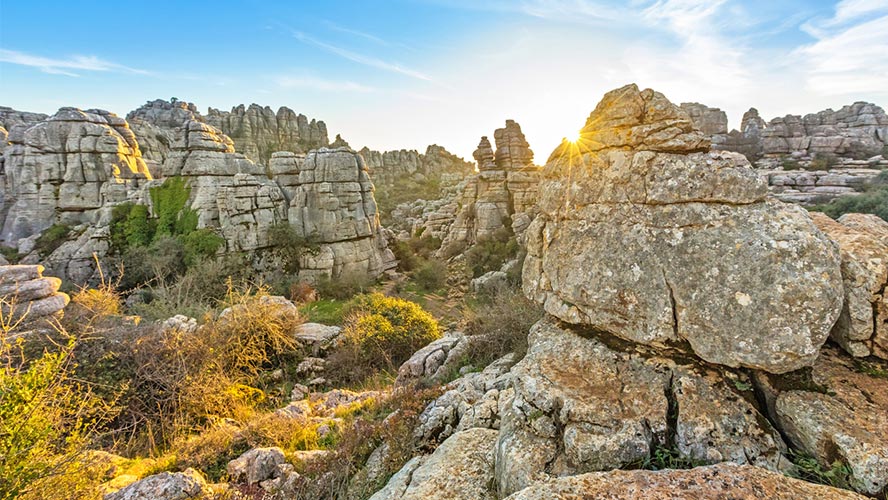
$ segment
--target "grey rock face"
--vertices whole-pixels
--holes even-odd
[[[803,209],[766,199],[767,187],[741,154],[709,151],[709,138],[695,128],[688,115],[660,94],[631,85],[607,94],[587,121],[577,145],[565,143],[552,154],[543,174],[538,216],[527,231],[527,255],[523,271],[524,293],[543,305],[548,313],[570,323],[589,325],[641,344],[660,345],[687,340],[697,355],[710,362],[785,373],[812,363],[840,313],[842,300],[838,250],[818,229]]]
[[[786,448],[778,433],[759,415],[754,407],[737,393],[723,374],[693,362],[679,364],[668,358],[632,349],[631,344],[624,350],[609,346],[597,338],[584,338],[545,319],[531,329],[528,355],[510,370],[513,393],[500,401],[500,432],[497,443],[496,477],[500,495],[505,496],[546,478],[622,467],[644,461],[659,447],[673,447],[681,457],[704,463],[730,461],[777,470],[783,468],[781,452]]]
[[[508,497],[508,500],[570,500],[582,498],[606,498],[612,500],[648,499],[653,500],[720,500],[728,498],[739,500],[756,500],[765,499],[780,500],[813,499],[836,500],[840,499],[861,500],[866,498],[849,491],[810,483],[751,466],[724,463],[686,470],[645,471],[647,470],[599,472],[555,479],[551,481],[537,484]]]
[[[4,206],[0,213],[7,213],[0,239],[14,245],[20,239],[40,233],[54,223],[76,224],[97,222],[98,210],[106,204],[123,201],[146,181],[151,179],[135,137],[125,120],[105,111],[97,110],[82,111],[74,108],[61,108],[54,116],[29,127],[18,137],[10,136],[11,145],[4,150]]]
[[[173,473],[165,472],[147,477],[121,489],[116,492],[105,495],[103,500],[184,500],[205,498],[210,494],[205,480],[195,469],[187,469],[186,471]]]
[[[372,276],[377,276],[395,265],[394,256],[388,248],[386,239],[379,222],[377,207],[373,194],[373,186],[361,156],[353,151],[343,148],[333,150],[322,148],[307,155],[299,171],[299,183],[293,190],[289,207],[288,220],[299,236],[318,243],[320,247],[316,254],[307,254],[302,259],[300,277],[311,280],[321,276],[337,277],[346,274],[357,273]]]
[[[860,357],[874,355],[888,360],[888,297],[885,292],[888,281],[888,237],[879,238],[882,233],[888,235],[888,223],[874,215],[848,214],[838,221],[834,221],[826,215],[814,212],[811,216],[819,228],[830,238],[838,243],[842,258],[841,266],[844,289],[844,302],[842,312],[831,333],[831,338],[852,355]],[[852,226],[843,224],[843,220],[853,220]]]
[[[372,496],[370,500],[481,500],[498,498],[488,485],[493,471],[494,449],[497,431],[485,429],[471,429],[453,435],[438,447],[433,454],[427,457],[413,459],[392,478],[387,486]]]
[[[851,486],[858,491],[876,496],[888,490],[888,387],[888,381],[877,373],[888,373],[888,364],[875,360],[862,365],[832,346],[824,349],[810,373],[810,379],[806,380],[804,373],[794,377],[759,374],[756,382],[765,397],[769,412],[793,446],[816,458],[821,465],[829,470],[836,461],[847,466],[851,473]],[[869,366],[863,371],[860,366]]]
[[[69,296],[58,291],[62,281],[56,277],[43,277],[44,266],[39,265],[1,265],[0,270],[0,298],[4,299],[3,314],[8,317],[32,319],[54,316],[60,313],[69,302]]]
[[[458,212],[443,241],[439,255],[444,256],[452,255],[484,238],[490,237],[502,229],[512,229],[512,220],[524,214],[531,218],[535,215],[540,172],[540,168],[532,164],[533,154],[518,124],[512,120],[507,120],[504,128],[495,130],[496,151],[494,152],[487,137],[482,138],[473,156],[478,164],[479,173],[467,181],[457,201]]]
[[[171,102],[157,99],[146,104],[127,114],[127,119],[138,140],[144,158],[150,169],[156,176],[160,175],[160,168],[166,160],[175,142],[182,132],[182,128],[190,121],[203,121],[202,117],[194,104],[182,101]]]
[[[227,471],[232,480],[236,482],[243,482],[249,484],[254,484],[277,477],[279,474],[278,466],[287,462],[283,452],[280,448],[274,447],[269,448],[254,448],[246,452],[236,459],[229,462],[227,466]]]
[[[835,111],[829,109],[805,116],[791,115],[772,119],[762,132],[764,155],[791,154],[795,153],[810,156],[816,153],[827,153],[841,156],[855,154],[870,156],[879,153],[888,142],[888,117],[883,109],[873,103],[857,102]]]
[[[252,103],[248,108],[242,105],[232,108],[230,112],[210,108],[205,118],[207,123],[214,126],[233,139],[236,150],[255,162],[268,166],[272,153],[279,151],[304,152],[314,149],[328,146],[329,142],[326,124],[322,121],[310,120],[304,115],[298,114],[286,107],[281,107],[275,113],[269,106],[263,107]]]

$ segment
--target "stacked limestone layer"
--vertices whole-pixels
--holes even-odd
[[[783,373],[812,364],[838,316],[843,302],[838,249],[814,224],[803,208],[767,199],[767,186],[742,154],[709,151],[709,138],[696,128],[688,115],[660,94],[631,85],[608,93],[589,117],[577,144],[565,143],[554,152],[544,170],[538,216],[528,230],[523,286],[526,294],[542,304],[548,313],[568,323],[588,325],[638,343],[657,345],[687,341],[695,354],[710,362]]]
[[[447,255],[472,245],[481,239],[492,236],[501,229],[507,228],[520,235],[536,212],[537,188],[541,169],[533,164],[533,154],[518,124],[512,120],[507,120],[504,128],[495,130],[496,151],[494,151],[487,137],[483,137],[473,155],[477,163],[479,173],[468,180],[457,202],[459,210],[443,241],[441,253]]]
[[[812,217],[818,227],[839,245],[842,262],[841,267],[844,286],[844,302],[842,312],[831,333],[831,338],[853,356],[860,357],[874,355],[888,360],[888,296],[885,291],[888,286],[888,223],[875,215],[863,214],[845,214],[836,221],[820,213],[811,213]]]
[[[34,319],[56,315],[61,312],[70,300],[67,294],[59,292],[61,280],[54,277],[43,277],[44,266],[38,265],[1,265],[0,270],[0,297],[3,301],[2,307],[4,315],[11,314],[16,317],[24,317],[28,319]]]
[[[307,154],[298,171],[298,183],[292,187],[288,218],[297,235],[320,245],[320,249],[316,254],[308,253],[302,257],[300,276],[306,279],[315,279],[320,276],[362,275],[377,276],[386,270],[393,268],[396,263],[393,255],[387,247],[387,240],[380,225],[376,202],[373,196],[373,184],[361,155],[347,148],[328,149],[322,148]]]
[[[256,104],[252,104],[248,107],[241,105],[232,108],[229,113],[210,107],[205,118],[206,122],[220,130],[234,141],[235,149],[254,162],[267,165],[273,153],[279,151],[306,152],[329,144],[327,128],[324,122],[313,119],[309,120],[305,115],[296,113],[287,107],[281,107],[275,112],[268,106],[263,107]]]
[[[27,128],[21,133],[10,137],[11,145],[4,150],[4,206],[0,212],[6,214],[0,238],[8,245],[16,245],[19,240],[39,233],[56,222],[71,225],[97,222],[99,209],[108,204],[123,201],[151,177],[144,161],[135,137],[125,120],[105,111],[97,110],[82,111],[74,108],[61,108],[55,115]]]
[[[160,169],[168,156],[172,146],[181,133],[181,129],[188,121],[204,121],[194,104],[181,101],[171,102],[159,99],[145,103],[146,104],[127,114],[127,119],[139,143],[143,156],[149,168],[156,177],[160,176]]]

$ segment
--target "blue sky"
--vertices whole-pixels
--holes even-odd
[[[677,0],[499,0],[287,1],[220,0],[215,2],[181,1],[44,1],[0,0],[0,105],[49,113],[62,106],[100,107],[123,115],[150,99],[175,97],[193,102],[203,111],[254,102],[276,108],[282,105],[327,122],[331,134],[340,133],[355,147],[422,149],[433,141],[468,157],[482,135],[489,135],[509,117],[518,120],[541,163],[562,137],[574,135],[605,91],[632,82],[661,91],[675,102],[697,101],[726,110],[733,128],[745,109],[755,105],[766,119],[783,114],[812,112],[864,99],[888,107],[888,0],[801,1]]]

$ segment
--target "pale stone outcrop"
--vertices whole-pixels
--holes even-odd
[[[211,493],[205,480],[199,472],[189,468],[183,472],[165,472],[147,477],[131,484],[113,493],[106,494],[103,500],[185,500],[211,498]]]
[[[167,101],[158,99],[147,103],[127,114],[127,119],[139,143],[143,157],[149,169],[155,177],[160,176],[162,166],[168,157],[173,145],[183,132],[183,128],[190,121],[204,121],[195,104],[182,101]]]
[[[888,364],[879,360],[862,361],[851,358],[834,347],[825,348],[809,374],[805,372],[783,376],[758,373],[756,383],[764,398],[771,416],[794,447],[816,458],[824,468],[831,469],[836,461],[848,467],[851,473],[851,486],[858,491],[876,496],[888,490],[888,384]]]
[[[288,215],[289,222],[298,235],[318,245],[318,251],[305,254],[301,261],[300,277],[309,280],[317,279],[322,276],[333,277],[352,274],[361,274],[374,277],[393,267],[395,263],[394,256],[388,248],[386,238],[380,225],[376,202],[373,196],[373,186],[361,156],[353,151],[343,148],[333,150],[322,148],[307,155],[299,170],[299,184],[294,188]]]
[[[550,157],[540,189],[540,213],[527,231],[527,256],[522,273],[525,294],[542,304],[547,312],[567,322],[588,325],[632,341],[657,346],[687,340],[696,355],[710,362],[782,373],[812,364],[842,308],[842,288],[838,249],[813,223],[804,209],[767,199],[767,187],[740,153],[709,152],[709,139],[694,126],[688,115],[657,92],[630,85],[608,93],[588,119],[577,144],[564,142]]]
[[[829,109],[804,116],[788,115],[772,119],[762,132],[764,155],[783,155],[812,156],[817,153],[845,156],[850,155],[861,155],[867,157],[879,154],[888,142],[888,116],[882,108],[872,103],[856,102],[835,111]]]
[[[571,500],[591,498],[605,498],[611,500],[632,500],[644,498],[650,500],[722,500],[728,498],[738,500],[795,500],[799,499],[848,500],[862,500],[867,497],[844,490],[806,482],[752,466],[725,463],[685,470],[672,470],[652,471],[644,470],[599,472],[555,479],[551,481],[536,484],[510,496],[507,500]]]
[[[587,338],[559,326],[550,320],[542,320],[531,329],[528,355],[511,369],[512,392],[500,399],[500,432],[497,443],[496,477],[500,495],[505,496],[546,478],[624,467],[642,463],[659,448],[673,449],[682,458],[701,463],[734,462],[781,471],[786,465],[781,453],[786,449],[779,435],[746,399],[741,396],[724,374],[692,361],[682,362],[632,347],[605,344],[604,337]]]
[[[454,434],[440,445],[432,455],[412,460],[393,476],[386,487],[369,498],[373,500],[491,500],[497,498],[495,492],[489,488],[493,468],[496,431],[476,428]]]
[[[278,466],[287,462],[282,449],[276,447],[254,448],[244,453],[236,459],[230,461],[227,465],[226,470],[232,481],[253,484],[278,477],[280,473]]]
[[[842,260],[841,267],[844,286],[844,303],[842,312],[831,333],[831,338],[854,356],[863,357],[872,354],[888,360],[888,296],[885,289],[888,284],[888,237],[879,238],[880,234],[888,235],[888,223],[875,215],[849,214],[836,222],[822,213],[811,213],[812,218],[820,229],[839,245]],[[844,225],[842,220],[853,220],[858,224]]]
[[[43,277],[44,266],[40,265],[1,265],[0,270],[0,298],[4,299],[2,305],[4,315],[11,315],[17,318],[23,317],[29,320],[58,315],[70,301],[68,294],[58,292],[62,281],[56,277]]]
[[[73,108],[61,108],[55,115],[24,130],[20,137],[10,137],[11,145],[4,150],[5,193],[4,200],[7,212],[0,239],[15,246],[18,240],[37,234],[55,223],[72,225],[97,222],[98,210],[107,204],[124,201],[147,180],[151,178],[134,135],[124,119],[102,110],[83,111]]]
[[[377,187],[396,190],[408,186],[411,182],[437,182],[443,184],[455,183],[474,172],[474,168],[472,164],[449,152],[444,148],[434,144],[428,146],[424,154],[414,150],[376,151],[366,147],[358,151],[364,159],[370,175]]]
[[[492,237],[497,231],[505,229],[515,232],[519,238],[526,226],[515,228],[515,221],[526,215],[528,220],[535,215],[540,172],[540,168],[532,164],[533,154],[518,124],[512,120],[507,120],[504,128],[495,130],[496,151],[494,151],[487,137],[483,137],[473,155],[478,165],[479,173],[468,180],[457,202],[458,212],[444,239],[439,255],[450,256],[484,238]]]
[[[219,129],[233,140],[235,149],[256,163],[267,165],[273,153],[279,151],[304,152],[314,149],[328,146],[329,142],[326,124],[322,121],[311,119],[286,107],[281,107],[275,112],[269,107],[252,104],[247,107],[243,105],[233,107],[230,112],[209,108],[204,120],[209,124]]]

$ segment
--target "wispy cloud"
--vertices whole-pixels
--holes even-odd
[[[310,36],[302,32],[291,30],[293,37],[302,42],[319,48],[351,61],[367,66],[404,75],[416,79],[430,82],[434,81],[431,77],[425,74],[403,66],[398,63],[386,61],[375,57],[363,55],[338,46],[333,45]]]
[[[80,76],[76,71],[122,72],[126,73],[146,75],[150,72],[107,61],[94,56],[83,56],[77,55],[64,59],[56,59],[5,49],[0,49],[0,62],[25,66],[36,68],[45,73],[76,77]]]
[[[324,91],[337,92],[374,92],[374,88],[350,81],[346,81],[332,80],[309,76],[282,76],[275,78],[275,83],[282,88],[307,88]]]
[[[801,28],[814,38],[815,42],[800,47],[791,54],[801,61],[806,71],[808,89],[824,95],[839,95],[866,92],[888,93],[888,5],[884,1],[872,0],[844,0],[838,3],[833,18],[811,20]]]

